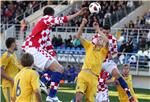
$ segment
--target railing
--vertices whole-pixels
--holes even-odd
[[[135,53],[119,53],[122,55],[118,58],[113,60],[117,63],[117,64],[119,68],[123,68],[121,66],[126,63],[126,64],[130,64],[131,69],[129,70],[136,72],[136,73],[141,72],[149,72],[148,76],[149,74],[150,76],[150,58],[149,58],[145,56],[139,56]],[[84,48],[80,49],[76,48],[78,49],[71,48],[75,50],[59,49],[55,49],[55,50],[57,53],[58,59],[60,62],[71,63],[83,64],[85,53],[86,52],[82,49]],[[1,54],[2,54],[6,51],[5,49],[1,49]]]
[[[117,64],[119,68],[123,68],[121,66],[126,63],[126,64],[130,64],[131,70],[132,71],[136,72],[137,73],[141,71],[144,72],[149,72],[149,76],[150,74],[150,58],[149,58],[145,56],[139,56],[135,53],[119,53],[122,55],[118,58],[114,59],[114,60]],[[75,63],[82,64],[84,60],[84,56],[85,52],[82,50],[75,50],[59,49],[55,49],[58,55],[58,59],[60,62]]]
[[[135,40],[133,41],[137,43],[140,41],[138,40],[145,36],[148,37],[145,35],[147,35],[149,31],[150,33],[150,29],[145,29],[129,28],[113,28],[110,30],[114,33],[111,34],[115,34],[113,35],[117,37],[119,36],[123,36],[125,41],[128,41],[129,38],[135,38],[132,40]],[[19,39],[22,37],[22,36],[26,37],[31,31],[34,26],[32,25],[27,25],[26,30],[23,32],[21,32],[19,30],[21,26],[16,24],[17,25],[11,24],[3,24],[1,30],[4,30],[2,29],[8,26],[12,26],[13,25],[15,29],[14,30],[13,32],[12,30],[10,31],[14,33],[13,35],[18,39]],[[66,33],[66,32],[70,34],[75,33],[78,31],[79,27],[56,27],[52,29],[53,33],[57,34]],[[85,27],[83,31],[83,33],[88,34],[86,35],[90,34],[94,34],[95,32],[95,30],[91,27]],[[25,33],[22,35],[20,36],[20,33],[23,34],[21,33]],[[4,33],[6,33],[5,31]],[[21,37],[19,38],[19,37],[19,36]],[[121,35],[118,35],[119,34]]]

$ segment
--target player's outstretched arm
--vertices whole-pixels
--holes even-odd
[[[60,17],[48,16],[48,15],[43,18],[44,20],[43,21],[46,25],[55,26],[60,25],[64,23],[66,23],[71,20],[78,16],[84,15],[87,11],[87,8],[85,7],[83,8],[74,14],[72,15]]]
[[[75,18],[75,17],[84,15],[87,11],[87,7],[85,7],[83,8],[74,14],[72,15],[67,16],[68,21],[69,21]]]
[[[82,23],[81,23],[77,33],[76,35],[76,39],[77,37],[78,39],[82,36],[83,30],[87,22],[87,19],[83,18],[82,21]]]

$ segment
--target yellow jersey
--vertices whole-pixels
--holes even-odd
[[[129,102],[128,97],[126,93],[120,85],[120,84],[117,85],[117,89],[119,96],[119,98],[120,102]],[[134,98],[136,101],[137,102],[138,102],[137,98],[134,92],[132,84],[132,77],[130,74],[128,77],[124,77],[125,80],[130,90],[131,94]]]
[[[16,97],[16,101],[14,102],[37,102],[34,99],[34,90],[39,89],[40,89],[39,82],[39,77],[38,73],[30,68],[24,67],[15,77],[14,81],[14,85],[12,93],[13,98],[14,97]]]
[[[6,74],[10,77],[14,79],[15,75],[19,72],[19,69],[21,69],[21,66],[18,61],[16,56],[15,52],[13,53],[9,53],[11,52],[6,51],[2,56],[0,59],[0,68],[3,68]],[[3,78],[2,79],[2,87],[11,87],[11,82]]]
[[[84,48],[86,53],[83,66],[82,65],[82,69],[89,69],[95,74],[98,76],[99,76],[99,74],[102,68],[102,64],[108,52],[108,49],[105,47],[99,48],[95,48],[95,46],[96,45],[92,44],[93,43],[89,41],[84,39],[84,42],[83,40],[82,44]]]

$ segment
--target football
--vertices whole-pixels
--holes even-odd
[[[93,13],[99,14],[98,13],[100,12],[101,8],[100,4],[97,2],[93,2],[89,5],[89,9],[90,13],[94,14]]]

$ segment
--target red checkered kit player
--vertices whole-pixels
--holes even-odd
[[[56,54],[53,49],[53,45],[52,45],[50,37],[51,31],[53,26],[56,26],[61,24],[66,23],[71,20],[78,16],[80,16],[84,14],[87,8],[83,8],[79,11],[76,13],[72,15],[60,17],[54,17],[54,9],[50,7],[46,7],[43,12],[43,16],[37,23],[34,27],[29,35],[26,39],[22,46],[23,51],[31,54],[32,56],[33,54],[34,60],[35,60],[34,65],[42,70],[49,70],[53,71],[53,73],[51,77],[51,80],[50,91],[46,99],[46,101],[51,102],[55,101],[60,102],[61,102],[56,95],[58,86],[60,81],[62,78],[62,74],[64,70],[62,66],[58,62],[58,61],[51,55]]]
[[[117,41],[115,37],[111,34],[110,33],[110,27],[108,26],[107,25],[102,28],[102,29],[100,28],[98,22],[95,27],[96,27],[96,32],[98,32],[100,34],[105,34],[107,36],[108,40],[107,45],[108,49],[108,53],[107,56],[102,65],[103,70],[104,70],[109,73],[117,80],[118,80],[122,88],[123,88],[127,95],[130,102],[135,102],[134,98],[132,97],[134,96],[132,96],[127,84],[124,79],[121,75],[117,67],[117,64],[113,61],[115,60],[112,60],[116,58],[118,53],[117,48]],[[94,20],[97,21],[97,19]]]

